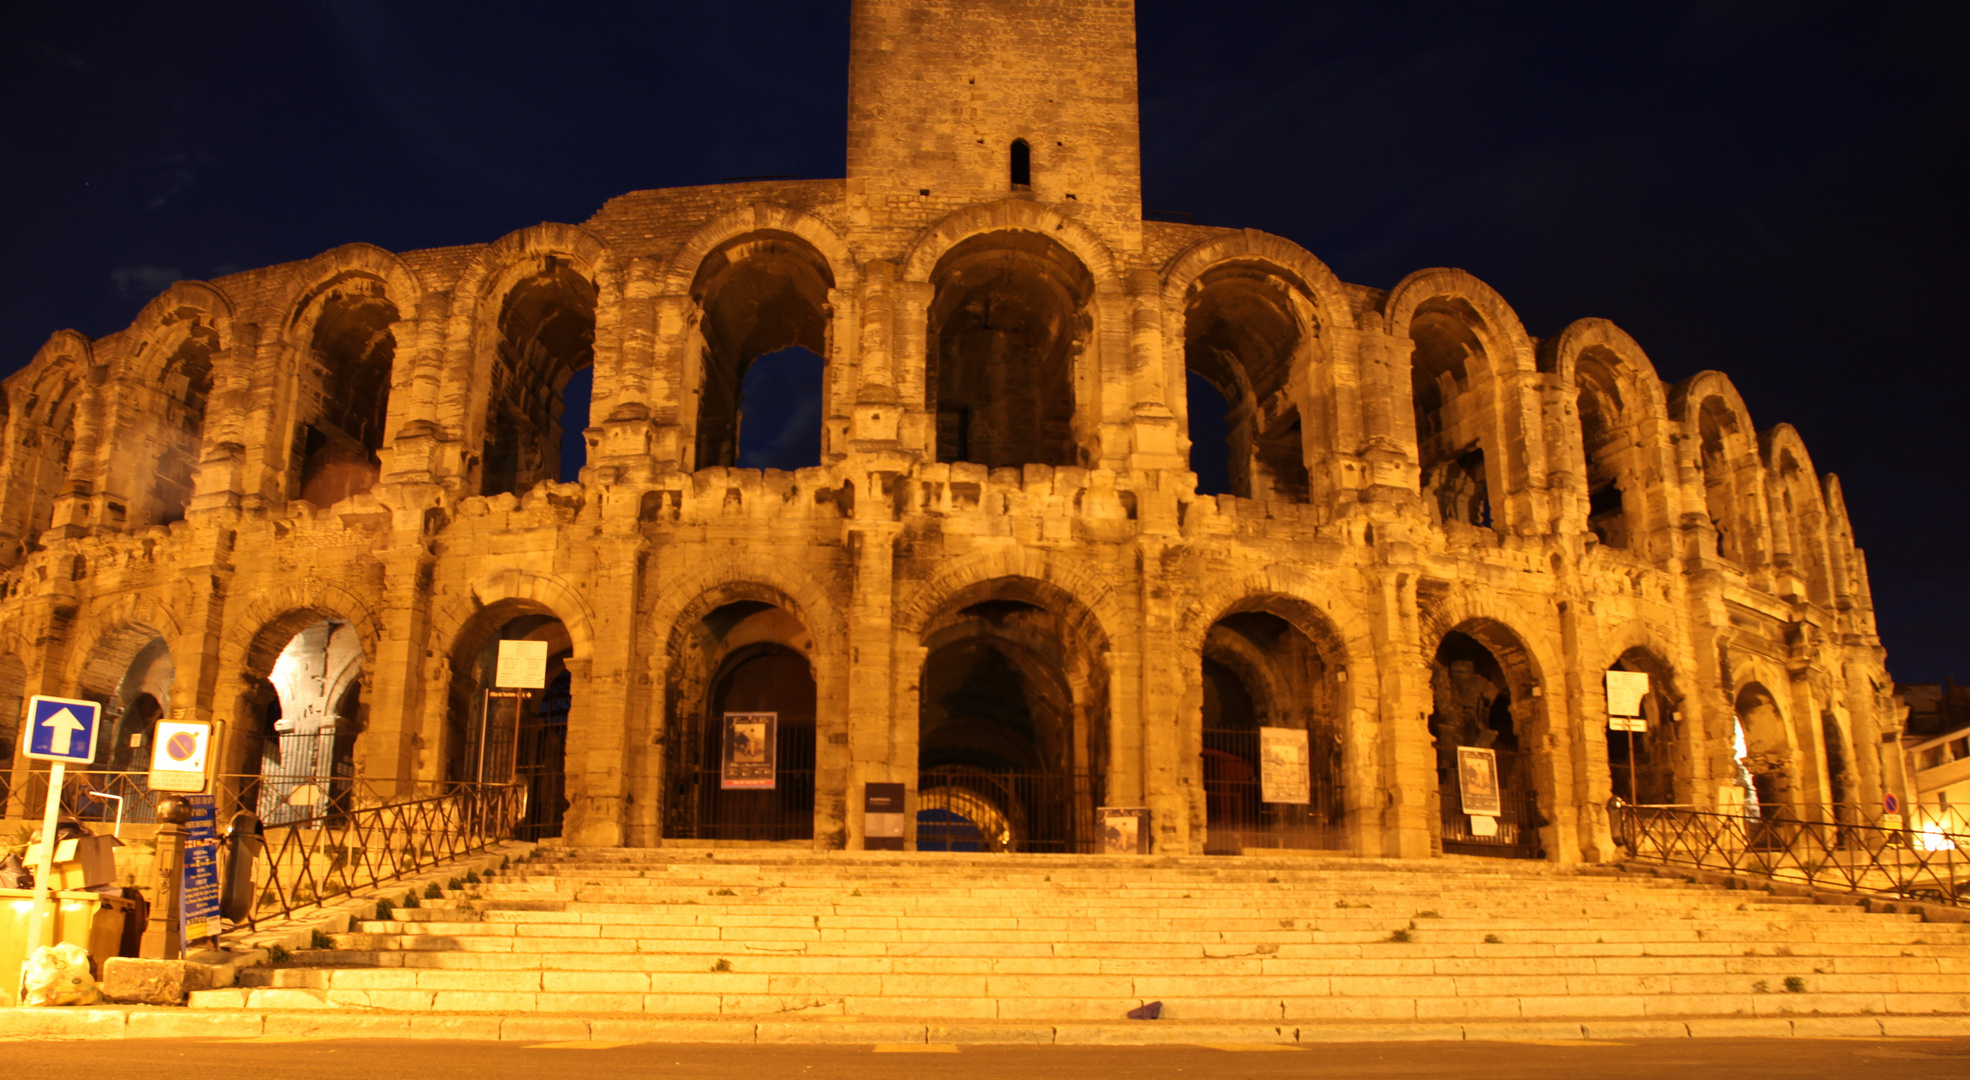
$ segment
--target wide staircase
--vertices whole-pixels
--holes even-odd
[[[311,1008],[690,1018],[891,1018],[970,1025],[1112,1022],[1153,1001],[1166,1021],[1293,1025],[1970,1013],[1970,926],[1602,869],[1455,858],[1424,862],[1260,857],[1115,857],[788,852],[768,849],[546,850],[506,871],[333,936],[334,948],[295,953],[292,964],[244,971],[239,989],[194,994],[194,1007]]]

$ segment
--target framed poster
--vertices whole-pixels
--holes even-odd
[[[1104,854],[1146,854],[1148,850],[1149,831],[1147,826],[1149,811],[1145,808],[1099,807],[1098,811],[1102,836],[1102,849]]]
[[[1308,732],[1301,729],[1260,727],[1261,799],[1266,803],[1310,804],[1309,750]]]
[[[1495,752],[1491,749],[1461,746],[1457,748],[1460,792],[1463,812],[1469,815],[1497,818],[1502,815],[1502,800]]]
[[[770,790],[776,787],[777,712],[743,713],[723,713],[724,728],[721,767],[721,789],[747,789]]]

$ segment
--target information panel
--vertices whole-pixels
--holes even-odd
[[[1307,730],[1260,727],[1261,797],[1266,803],[1310,804],[1309,742]]]
[[[721,767],[721,788],[767,790],[776,788],[777,712],[729,713],[723,715],[724,731]]]
[[[215,799],[209,795],[187,795],[186,800],[192,809],[192,817],[185,827],[184,857],[182,866],[181,911],[182,938],[187,946],[199,938],[216,938],[221,932],[221,892],[219,874]]]

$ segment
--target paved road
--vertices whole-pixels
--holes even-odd
[[[1512,1042],[1334,1044],[1261,1050],[1200,1047],[928,1047],[539,1044],[380,1040],[324,1041],[263,1038],[238,1040],[138,1040],[0,1043],[0,1075],[51,1080],[260,1080],[367,1080],[372,1077],[429,1080],[544,1080],[577,1074],[616,1080],[722,1078],[962,1078],[966,1080],[1056,1080],[1266,1078],[1482,1078],[1486,1080],[1613,1080],[1712,1076],[1737,1080],[1883,1077],[1895,1080],[1963,1080],[1970,1075],[1970,1039],[1701,1039],[1550,1043]]]

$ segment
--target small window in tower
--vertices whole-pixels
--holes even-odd
[[[1029,144],[1024,139],[1017,139],[1012,142],[1010,150],[1010,169],[1011,183],[1016,187],[1026,187],[1031,185],[1031,152]]]

